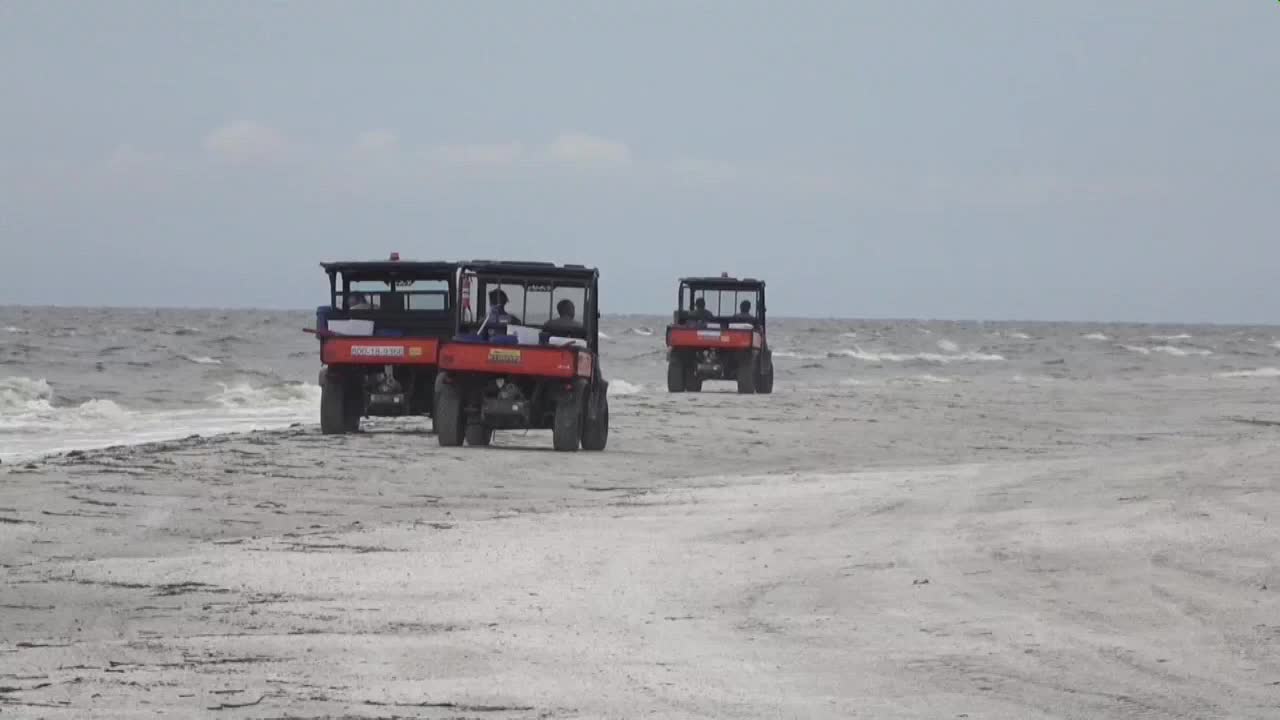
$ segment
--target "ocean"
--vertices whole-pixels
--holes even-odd
[[[0,307],[0,461],[8,462],[71,450],[317,423],[319,401],[317,340],[302,330],[315,322],[312,311],[283,311],[10,307]],[[921,321],[905,320],[774,319],[770,326],[778,392],[857,394],[870,385],[890,383],[981,383],[993,392],[1011,384],[1068,382],[1187,383],[1201,389],[1205,383],[1272,385],[1280,375],[1280,328],[1231,326]],[[603,366],[614,396],[665,393],[664,316],[608,316],[602,322]],[[712,383],[706,389],[732,389]]]

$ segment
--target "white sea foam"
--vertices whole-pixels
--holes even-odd
[[[866,362],[879,364],[890,363],[924,362],[938,364],[947,364],[955,362],[1001,362],[1007,360],[1003,355],[974,352],[961,352],[944,354],[936,353],[917,353],[907,354],[888,352],[878,352],[866,351],[856,347],[852,349],[844,349],[829,353],[829,357],[846,357]]]
[[[144,411],[123,407],[109,399],[92,399],[77,405],[57,405],[54,390],[46,380],[21,377],[0,378],[0,460],[9,461],[74,450],[175,439],[195,434],[209,435],[284,427],[297,422],[314,422],[318,414],[320,387],[299,383],[290,383],[260,387],[243,384],[225,387],[210,399],[209,405],[191,409]]]
[[[1188,340],[1193,338],[1190,334],[1182,333],[1181,334],[1167,335],[1151,335],[1149,339],[1160,341],[1169,341]]]
[[[1098,341],[1106,341],[1110,339],[1107,335],[1097,332],[1082,335],[1083,339]]]
[[[655,333],[651,328],[645,327],[627,328],[626,333],[628,334],[647,337],[651,336]]]
[[[958,353],[960,350],[959,346],[953,341],[946,339],[942,339],[937,342],[937,345],[940,350],[950,353]]]
[[[190,355],[183,355],[182,357],[188,361],[196,364],[217,365],[222,364],[222,361],[208,356]]]
[[[1217,373],[1216,377],[1225,378],[1275,378],[1280,377],[1280,368],[1270,367],[1263,368]]]
[[[608,394],[611,396],[622,396],[638,394],[643,391],[643,386],[638,384],[634,384],[622,379],[610,379],[608,382]]]
[[[1200,348],[1183,348],[1167,345],[1152,346],[1148,347],[1144,346],[1122,345],[1125,350],[1148,356],[1154,353],[1164,354],[1176,357],[1201,356],[1207,356],[1212,355],[1212,351]]]

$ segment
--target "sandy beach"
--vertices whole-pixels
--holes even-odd
[[[1272,718],[1280,714],[1280,537],[1274,390],[1185,379],[1135,382],[869,382],[838,393],[782,386],[774,396],[636,394],[613,398],[615,428],[606,453],[554,454],[544,433],[500,434],[493,449],[441,450],[420,423],[373,422],[361,436],[325,438],[313,427],[89,451],[3,468],[0,484],[0,711],[5,717],[434,718],[775,718]]]

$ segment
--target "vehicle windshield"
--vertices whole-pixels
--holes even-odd
[[[398,280],[393,283],[379,280],[362,280],[349,282],[346,290],[338,293],[337,304],[339,309],[356,310],[378,310],[390,312],[407,311],[443,311],[449,308],[449,283],[442,279],[420,279],[416,280]]]
[[[750,304],[749,314],[753,319],[759,316],[759,305],[758,290],[753,288],[725,289],[685,286],[681,294],[681,311],[696,312],[698,300],[705,302],[705,309],[714,317],[727,319],[739,315],[742,302],[747,300]]]
[[[477,327],[491,310],[490,294],[500,290],[506,299],[503,310],[517,322],[513,323],[529,327],[541,327],[554,320],[567,325],[570,318],[578,327],[582,326],[587,300],[587,289],[581,283],[543,279],[524,279],[508,277],[469,275],[463,276],[462,283],[464,324]],[[560,317],[560,310],[570,311],[566,317]]]

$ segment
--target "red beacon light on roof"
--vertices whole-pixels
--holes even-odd
[[[400,256],[398,252],[393,252],[391,253],[390,254],[390,261],[398,261],[400,260]]]

